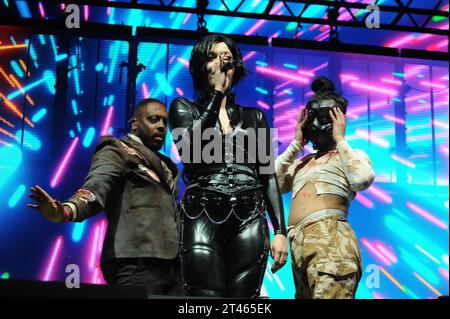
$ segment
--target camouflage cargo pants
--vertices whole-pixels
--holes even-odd
[[[335,299],[354,298],[359,281],[361,277],[362,269],[361,256],[358,241],[351,227],[345,218],[335,215],[313,220],[303,224],[301,223],[293,227],[289,227],[289,235],[294,279],[296,290],[296,298],[305,299]]]

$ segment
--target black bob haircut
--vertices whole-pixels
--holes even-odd
[[[233,80],[231,84],[230,89],[232,88],[246,76],[248,72],[244,64],[241,52],[234,41],[227,37],[220,35],[209,35],[204,37],[199,41],[197,42],[192,51],[189,63],[189,68],[193,81],[194,88],[197,94],[202,94],[208,89],[208,80],[206,70],[206,66],[208,59],[208,54],[214,44],[222,42],[226,44],[232,53],[235,67],[233,76]]]
[[[341,95],[336,92],[334,83],[326,77],[322,76],[315,78],[311,85],[311,90],[315,93],[307,103],[306,108],[314,103],[318,103],[323,100],[333,100],[345,115],[346,113],[348,104],[348,100]]]

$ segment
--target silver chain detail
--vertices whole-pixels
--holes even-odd
[[[233,214],[240,222],[244,223],[252,219],[258,213],[260,213],[260,205],[262,209],[265,207],[265,203],[264,199],[255,202],[255,206],[250,213],[250,217],[243,219],[238,216],[234,208],[238,204],[235,202],[233,203],[230,210],[225,219],[221,221],[215,221],[208,212],[206,208],[206,204],[204,200],[202,200],[207,198],[202,195],[200,202],[202,209],[197,216],[192,216],[188,214],[184,206],[184,197],[180,202],[180,207],[182,211],[189,219],[193,220],[199,218],[204,213],[212,223],[218,225],[225,223]]]

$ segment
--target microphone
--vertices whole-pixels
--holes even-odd
[[[237,65],[238,64],[236,60],[235,61],[234,59],[226,63],[222,66],[222,72],[226,73],[230,70],[235,68]]]

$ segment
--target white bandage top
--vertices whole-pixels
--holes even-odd
[[[364,151],[351,148],[347,141],[344,140],[337,144],[336,150],[331,151],[317,159],[308,155],[296,160],[296,156],[302,151],[302,146],[295,139],[280,156],[276,159],[275,166],[277,176],[281,192],[286,193],[292,191],[292,198],[294,198],[306,183],[310,182],[316,187],[317,195],[324,194],[332,194],[339,195],[347,199],[349,202],[354,199],[357,191],[361,191],[367,189],[375,179],[375,174],[373,168],[372,162]],[[295,169],[300,165],[310,159],[301,169]]]

